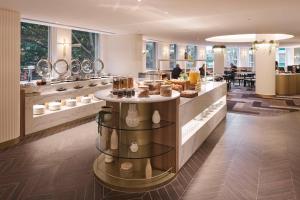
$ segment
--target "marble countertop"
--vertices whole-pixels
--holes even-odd
[[[111,91],[110,89],[106,89],[106,90],[97,91],[95,94],[95,97],[101,100],[104,100],[109,102],[122,103],[148,103],[163,102],[172,100],[176,99],[180,97],[180,93],[176,91],[173,90],[172,92],[172,96],[170,97],[165,97],[158,95],[151,95],[148,97],[140,97],[142,98],[135,96],[130,98],[122,97],[124,98],[119,98],[113,97],[113,96],[110,91]]]

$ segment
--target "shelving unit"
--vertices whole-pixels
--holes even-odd
[[[177,112],[173,108],[178,106],[180,93],[173,91],[172,97],[161,97],[157,95],[150,98],[140,98],[136,97],[128,98],[112,98],[106,90],[95,93],[95,96],[101,100],[105,100],[107,105],[112,107],[111,118],[109,121],[98,120],[98,124],[99,136],[96,143],[96,146],[100,153],[93,166],[95,175],[101,182],[111,188],[123,191],[143,191],[155,188],[170,181],[175,176],[177,168],[176,155],[177,137],[173,137],[177,130],[176,121],[178,117]],[[129,108],[132,104],[136,105],[140,123],[135,127],[130,127],[125,121]],[[156,124],[152,124],[152,115],[154,110],[158,110],[161,117],[160,123]],[[112,135],[113,130],[117,132],[118,149],[111,149]],[[121,168],[121,164],[126,162],[132,164],[132,171],[124,174]],[[146,177],[146,171],[147,161],[150,161],[152,170],[152,177]],[[138,145],[138,151],[134,152],[129,148],[133,141]],[[114,159],[111,163],[105,160],[106,157]]]
[[[91,95],[97,91],[106,89],[112,86],[111,84],[107,84],[107,80],[96,80],[79,81],[75,82],[67,82],[49,85],[24,87],[21,90],[21,136],[27,135],[70,122],[76,120],[94,115],[98,112],[105,103],[105,102],[97,99],[93,99],[90,103],[86,104],[78,101],[76,106],[73,107],[61,106],[61,109],[56,111],[51,111],[46,108],[44,113],[40,115],[33,115],[33,105],[44,105],[49,102],[63,100],[82,96]],[[64,88],[64,91],[58,91],[59,88]],[[80,86],[78,89],[74,89],[77,87]]]

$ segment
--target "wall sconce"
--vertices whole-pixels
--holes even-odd
[[[67,46],[69,46],[72,44],[66,42],[66,39],[64,38],[62,43],[57,43],[58,45],[62,45],[63,49],[63,56],[65,59],[66,55]]]
[[[279,45],[276,41],[272,40],[268,41],[268,42],[264,40],[260,41],[254,41],[252,44],[252,48],[254,52],[258,49],[261,48],[269,48],[269,54],[271,54],[272,50],[275,50],[278,46]]]
[[[226,46],[224,45],[214,45],[213,48],[212,47],[214,53],[221,52],[224,54],[225,54],[225,52]]]
[[[146,50],[142,50],[142,54],[144,55],[148,53],[150,51]]]

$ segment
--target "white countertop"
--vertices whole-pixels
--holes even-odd
[[[105,89],[107,90],[102,90],[95,93],[95,97],[101,100],[104,100],[109,102],[122,103],[148,103],[163,102],[173,100],[180,97],[180,93],[176,91],[173,90],[172,92],[172,96],[170,97],[165,97],[158,95],[151,95],[148,97],[140,97],[142,98],[135,96],[130,98],[122,97],[124,98],[119,98],[113,97],[113,96],[110,91],[112,90],[110,89]]]
[[[201,91],[199,91],[198,96],[200,96],[206,93],[211,91],[212,90],[225,84],[227,83],[223,81],[224,82],[208,82],[204,84],[203,82],[201,86]],[[180,105],[182,105],[191,101],[194,101],[192,100],[198,97],[192,98],[187,98],[181,97],[180,100]]]

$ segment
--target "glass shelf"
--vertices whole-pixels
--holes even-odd
[[[97,149],[104,154],[109,155],[116,158],[129,159],[143,159],[156,157],[161,156],[168,153],[174,149],[173,147],[155,143],[151,143],[146,145],[139,145],[138,147],[138,151],[136,152],[132,152],[129,147],[129,145],[121,144],[119,144],[119,149],[115,150],[109,150],[109,152],[107,146],[107,142],[102,144],[100,141],[102,137],[98,136],[96,144]]]
[[[140,121],[139,125],[136,127],[130,127],[126,124],[125,120],[119,117],[119,113],[117,112],[113,112],[112,117],[112,118],[110,121],[102,122],[99,124],[98,116],[97,115],[96,121],[99,125],[104,127],[118,130],[129,131],[145,131],[149,130],[158,129],[164,128],[170,126],[174,124],[174,122],[167,121],[165,120],[161,120],[160,123],[156,124],[153,124],[151,120],[145,121]]]
[[[110,163],[105,163],[105,156],[106,155],[102,154],[95,160],[93,168],[96,176],[102,181],[103,181],[111,187],[118,190],[134,191],[143,190],[159,185],[164,184],[172,179],[176,175],[172,172],[172,168],[164,170],[156,169],[152,168],[152,178],[148,179],[145,178],[145,170],[134,171],[130,174],[123,175],[120,171],[120,165],[123,161],[117,159]]]

